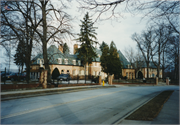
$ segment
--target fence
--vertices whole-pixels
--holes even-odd
[[[61,80],[53,79],[52,78],[51,83],[57,86],[60,85],[65,84],[63,85],[70,84],[95,84],[99,82],[99,77],[97,76],[90,75],[86,76],[86,78],[85,80],[85,76],[81,76],[77,75],[75,76],[71,76],[71,79],[66,81],[65,80]]]
[[[171,79],[169,83],[171,85],[179,85],[179,79]]]
[[[113,84],[145,84],[143,83],[148,84],[155,84],[156,83],[156,79],[152,78],[148,78],[150,79],[144,79],[146,80],[140,79],[115,79],[113,80]]]

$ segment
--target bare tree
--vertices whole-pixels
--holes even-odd
[[[162,24],[156,29],[154,29],[154,33],[155,37],[154,41],[153,41],[155,45],[155,49],[154,47],[150,49],[152,49],[155,51],[151,51],[152,60],[155,66],[156,64],[157,68],[157,77],[159,77],[160,67],[161,65],[162,67],[161,55],[162,57],[163,51],[164,49],[165,51],[166,44],[168,41],[169,37],[171,33],[168,29],[167,30],[165,26],[164,28],[164,24]],[[154,58],[156,55],[157,57],[157,63],[155,63]]]
[[[156,47],[155,46],[153,43],[153,42],[155,38],[153,35],[153,31],[150,29],[152,28],[148,29],[149,30],[145,31],[140,35],[136,34],[136,33],[132,35],[132,39],[135,41],[136,41],[138,48],[141,52],[143,56],[147,66],[147,78],[149,78],[149,64],[151,60],[151,54],[153,50],[152,48]]]
[[[135,62],[136,58],[136,56],[135,58],[136,54],[133,48],[129,46],[130,47],[125,47],[124,52],[126,57],[130,63],[132,66],[134,62]]]
[[[10,69],[12,62],[11,64],[12,58],[11,45],[10,41],[8,46],[6,46],[5,56],[9,59],[5,60],[7,59],[4,60],[8,63],[6,63],[8,66],[8,72],[12,71]]]
[[[41,8],[42,20],[42,22],[40,26],[43,26],[39,29],[34,29],[35,31],[38,35],[41,40],[42,44],[43,56],[45,68],[46,69],[48,70],[48,76],[47,80],[49,83],[51,79],[49,63],[47,52],[47,43],[52,40],[52,41],[57,42],[63,41],[61,40],[64,39],[69,36],[73,35],[71,32],[72,27],[71,26],[69,22],[72,20],[69,15],[60,8],[61,9],[56,9],[50,1],[51,0],[42,0],[44,1],[39,0],[39,3],[35,3]],[[51,18],[57,21],[57,26],[54,25],[53,22],[47,20],[50,18]]]
[[[63,9],[64,5],[60,4],[63,5],[58,9],[56,9],[50,1],[51,0],[42,0],[44,1],[39,0],[33,1],[34,0],[28,1],[17,1],[11,2],[13,1],[4,2],[4,4],[0,6],[2,7],[0,8],[5,8],[2,6],[7,6],[11,8],[7,10],[2,10],[3,23],[2,23],[5,27],[4,29],[8,28],[11,29],[14,34],[16,41],[21,40],[22,33],[23,34],[26,41],[26,60],[27,75],[29,78],[30,69],[31,55],[33,42],[41,42],[42,44],[43,55],[45,68],[48,69],[48,80],[49,82],[51,77],[50,75],[50,71],[47,53],[47,43],[49,43],[49,41],[54,42],[60,42],[65,39],[69,38],[69,36],[73,35],[71,32],[71,28],[72,28],[69,22],[72,20],[68,14],[63,11]],[[20,21],[14,21],[15,18],[20,19],[22,20]],[[3,37],[9,37],[9,35],[5,33]],[[12,16],[8,15],[12,13]],[[17,15],[19,14],[20,16]]]
[[[107,19],[115,17],[115,18],[122,17],[125,9],[127,12],[131,12],[132,14],[136,14],[144,12],[144,17],[149,16],[153,18],[160,17],[158,16],[163,16],[169,14],[179,15],[179,11],[175,11],[179,9],[179,1],[175,0],[167,1],[169,0],[159,0],[161,1],[155,0],[146,1],[138,0],[115,0],[111,1],[107,0],[76,0],[79,2],[80,6],[79,8],[83,10],[86,9],[92,11],[94,11],[97,15],[97,20],[99,19],[100,21],[100,17],[104,14],[105,15],[109,14],[109,16],[105,18]],[[124,4],[126,8],[122,9],[122,8]]]
[[[165,56],[169,59],[165,62],[167,63],[165,64],[167,69],[164,70],[169,71],[170,71],[172,75],[171,78],[173,79],[177,79],[175,80],[179,79],[179,35],[171,35],[169,39],[168,40],[166,49],[165,54]]]
[[[25,53],[26,61],[26,78],[27,83],[29,83],[30,75],[31,56],[32,46],[33,41],[35,40],[34,35],[35,31],[31,28],[30,28],[33,24],[35,22],[39,19],[36,18],[34,21],[34,19],[37,14],[35,8],[34,2],[32,1],[21,1],[23,2],[17,1],[7,1],[9,2],[3,1],[1,7],[2,5],[1,11],[2,11],[1,15],[2,19],[2,22],[1,23],[4,29],[8,28],[8,29],[5,33],[4,31],[2,36],[3,40],[1,42],[2,44],[8,40],[14,40],[14,46],[16,46],[19,41],[25,42],[25,50],[27,50],[23,53]],[[9,7],[8,11],[7,9],[3,9],[4,7],[2,6],[7,6]],[[10,34],[7,33],[10,31]],[[13,35],[13,39],[12,37],[11,35]],[[37,28],[37,27],[38,26],[34,27]]]

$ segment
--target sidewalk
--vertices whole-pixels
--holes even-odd
[[[152,124],[179,124],[179,91],[174,91],[168,100],[164,105],[158,116],[150,123]]]
[[[164,105],[162,109],[158,115],[155,119],[152,120],[154,121],[145,121],[129,120],[124,120],[118,124],[150,124],[148,125],[153,124],[178,124],[180,123],[179,120],[179,91],[174,91],[168,100]]]
[[[36,96],[36,94],[52,94],[54,92],[60,92],[58,93],[68,92],[77,91],[87,89],[85,90],[90,89],[110,88],[117,87],[113,85],[108,85],[104,86],[100,85],[90,85],[88,86],[78,86],[66,87],[52,88],[42,89],[26,90],[12,91],[2,92],[0,93],[1,97],[1,101],[3,100],[7,100],[17,98],[22,98],[24,95],[24,97],[28,95],[29,96]]]

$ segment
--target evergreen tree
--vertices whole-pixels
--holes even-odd
[[[102,52],[102,56],[100,58],[101,65],[102,69],[102,71],[108,74],[109,72],[109,63],[110,65],[109,60],[109,46],[107,44],[103,47]]]
[[[112,75],[113,73],[116,77],[120,77],[122,74],[122,66],[119,58],[118,55],[117,49],[113,41],[112,41],[110,45],[110,49],[108,45],[105,45],[103,48],[102,55],[100,59],[102,68],[102,71],[108,74],[108,75]]]
[[[67,44],[65,43],[63,47],[63,53],[65,53],[69,54],[69,48]]]
[[[81,23],[83,24],[80,25],[81,29],[80,30],[80,34],[77,35],[80,37],[76,40],[82,44],[80,44],[80,48],[77,49],[76,53],[78,53],[78,57],[82,62],[83,65],[85,65],[85,79],[86,77],[86,64],[88,64],[88,65],[92,63],[93,59],[95,59],[97,56],[96,52],[94,51],[95,49],[93,45],[99,43],[95,40],[97,40],[95,31],[96,27],[93,27],[93,23],[89,17],[88,12],[83,19],[83,22],[81,19]]]
[[[110,62],[110,66],[109,64],[110,68],[109,73],[112,74],[113,74],[117,77],[120,77],[122,74],[122,67],[121,62],[119,58],[119,54],[118,54],[116,46],[113,41],[112,41],[110,45],[110,51],[109,49],[110,53],[109,55],[111,56],[109,58]]]
[[[100,48],[101,51],[103,51],[103,48],[108,45],[103,41],[99,48]]]
[[[18,45],[16,49],[16,54],[14,56],[14,62],[18,67],[19,65],[19,72],[20,72],[22,72],[23,68],[23,67],[25,64],[25,45],[23,40],[20,40]],[[21,71],[20,71],[20,67],[21,67]]]

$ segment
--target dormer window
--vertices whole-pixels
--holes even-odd
[[[37,64],[40,64],[40,58],[37,59]]]
[[[78,65],[81,65],[81,61],[79,59],[78,61]]]
[[[68,59],[64,59],[65,64],[68,64]]]
[[[61,64],[62,64],[62,58],[58,58],[58,63]]]
[[[44,59],[41,59],[41,63],[44,64]]]
[[[73,65],[76,65],[76,60],[73,60]]]
[[[37,60],[37,64],[41,65],[39,66],[42,67],[43,67],[44,61],[44,59],[42,59],[38,58]]]

